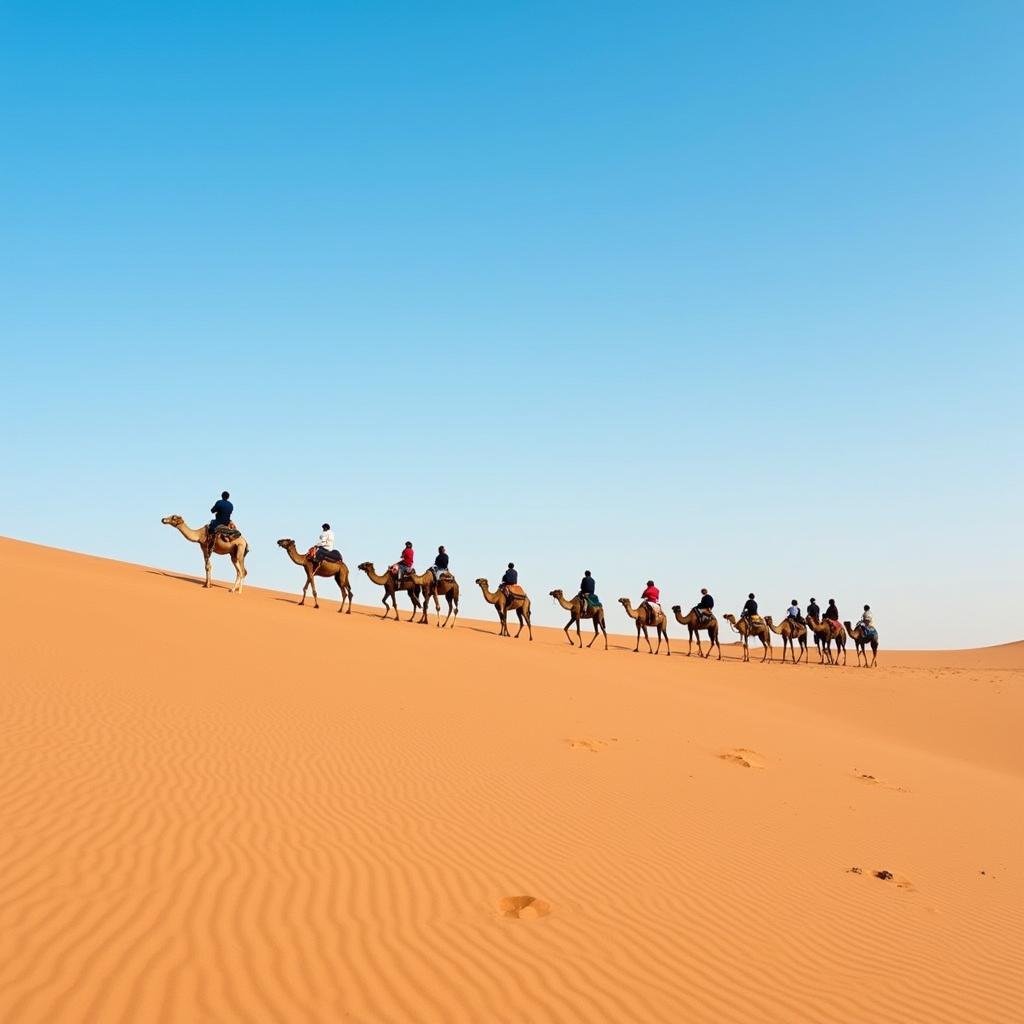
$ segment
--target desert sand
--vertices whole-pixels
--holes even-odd
[[[718,1022],[1014,1022],[1024,1015],[1024,645],[960,652],[881,652],[876,670],[819,666],[744,665],[731,645],[722,664],[685,657],[684,632],[672,621],[673,657],[632,654],[631,625],[610,601],[611,649],[572,650],[559,630],[535,629],[535,643],[497,638],[497,620],[461,621],[455,631],[379,620],[379,591],[355,576],[356,611],[342,617],[327,584],[318,610],[295,607],[303,577],[296,568],[295,592],[203,590],[192,578],[3,539],[0,705],[0,1020],[7,1022]]]

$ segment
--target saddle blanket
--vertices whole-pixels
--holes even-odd
[[[307,553],[310,558],[321,561],[343,562],[343,557],[339,551],[335,549],[330,551],[327,551],[315,545]],[[320,554],[318,559],[317,557],[318,551]]]
[[[232,527],[222,526],[217,526],[214,531],[214,539],[233,540],[241,536],[241,531]]]
[[[597,608],[602,607],[602,603],[595,593],[587,596],[587,601],[590,608]]]
[[[506,585],[505,589],[510,597],[526,597],[525,592],[521,586],[516,584]]]

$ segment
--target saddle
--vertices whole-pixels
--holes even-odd
[[[521,599],[525,597],[525,592],[521,586],[517,584],[505,584],[505,590],[506,596],[510,599]]]
[[[587,605],[589,608],[594,609],[602,607],[602,603],[596,594],[586,595]]]
[[[221,525],[214,528],[213,535],[213,541],[220,540],[230,541],[241,537],[241,531],[237,529],[232,525],[225,526]]]
[[[763,617],[759,615],[752,615],[748,617],[748,622],[753,629],[762,630],[765,628],[765,623]]]
[[[343,557],[340,552],[336,549],[324,553],[317,559],[317,553],[319,546],[315,545],[309,550],[308,555],[318,564],[329,561],[339,563],[343,562]]]
[[[439,582],[450,582],[454,581],[454,577],[450,571],[446,570],[442,570],[439,574],[437,578]]]

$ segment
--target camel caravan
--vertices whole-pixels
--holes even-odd
[[[739,615],[722,615],[740,641],[743,661],[749,663],[751,638],[762,644],[761,662],[774,660],[773,635],[782,637],[782,663],[808,663],[809,640],[813,640],[820,664],[847,664],[847,639],[854,641],[858,666],[876,667],[879,642],[870,606],[865,605],[859,622],[841,621],[834,598],[823,613],[812,596],[803,614],[795,598],[778,626],[771,615],[760,615],[755,595],[751,592]],[[427,624],[432,601],[437,628],[455,627],[459,612],[459,583],[449,569],[449,555],[442,545],[425,573],[416,573],[412,541],[407,541],[397,561],[380,574],[369,560],[357,566],[383,592],[384,619],[400,620],[398,593],[407,593],[412,609],[409,620]],[[215,519],[199,528],[189,527],[180,515],[165,516],[161,522],[178,530],[188,541],[198,544],[203,556],[206,588],[210,588],[213,555],[229,556],[236,572],[230,593],[240,593],[247,574],[244,563],[250,546],[232,520],[233,506],[226,491],[211,509]],[[276,541],[291,561],[302,568],[305,578],[298,606],[304,605],[311,589],[314,609],[319,609],[316,579],[334,579],[340,593],[339,613],[351,614],[353,597],[348,568],[336,545],[330,525],[325,522],[316,543],[303,553],[290,537]],[[608,651],[605,609],[597,595],[594,577],[586,570],[576,594],[568,599],[562,589],[551,590],[548,595],[571,616],[563,629],[569,645],[582,649],[581,623],[588,619],[594,627],[588,650],[601,636]],[[526,628],[529,641],[533,641],[530,597],[520,585],[514,563],[510,562],[495,592],[485,577],[475,579],[486,602],[494,607],[499,620],[499,637],[513,637],[507,625],[510,613],[517,617],[517,639]],[[660,589],[649,579],[636,608],[627,596],[618,600],[636,628],[635,654],[640,652],[641,635],[651,655],[658,655],[664,642],[667,657],[671,655],[667,617],[660,604]],[[688,629],[688,657],[696,638],[698,658],[709,659],[714,650],[721,661],[720,631],[712,596],[703,588],[699,602],[684,614],[682,605],[671,606],[676,622]],[[656,633],[656,647],[652,647],[649,630]],[[442,621],[441,598],[446,602],[446,613]],[[701,633],[707,634],[707,650],[703,645]]]

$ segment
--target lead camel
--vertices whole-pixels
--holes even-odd
[[[239,593],[247,573],[245,567],[245,558],[249,551],[249,547],[242,533],[236,531],[237,535],[227,539],[219,532],[212,538],[207,525],[197,529],[190,528],[179,514],[162,518],[162,524],[174,527],[189,541],[199,544],[204,559],[205,571],[205,588],[211,588],[211,560],[213,555],[229,555],[236,572],[236,578],[230,589],[232,593]]]

